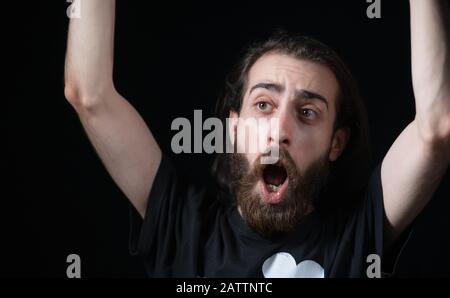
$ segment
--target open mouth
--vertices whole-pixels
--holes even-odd
[[[269,165],[264,168],[263,173],[263,179],[268,188],[269,192],[276,192],[285,181],[287,177],[287,173],[284,167],[282,166],[273,165]]]
[[[261,191],[264,202],[272,204],[276,204],[280,202],[283,198],[283,194],[287,187],[289,179],[288,178],[287,172],[284,166],[280,164],[274,165],[268,165],[263,169],[261,183]]]

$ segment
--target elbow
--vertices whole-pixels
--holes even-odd
[[[80,95],[79,89],[72,85],[66,83],[64,87],[64,95],[67,101],[74,107],[80,106],[82,103]]]
[[[427,125],[429,127],[422,127],[421,131],[421,135],[422,139],[429,149],[430,147],[434,153],[440,153],[443,159],[450,163],[450,115],[442,118],[437,122]]]
[[[435,130],[434,128],[434,133],[432,133],[431,140],[434,143],[438,145],[441,144],[446,144],[450,143],[450,114],[442,118],[436,126]]]
[[[72,83],[66,82],[64,88],[64,95],[66,99],[70,104],[78,113],[95,110],[98,106],[102,104],[106,96],[104,91],[100,92],[99,90],[104,90],[99,88],[97,92],[87,92],[77,85]]]

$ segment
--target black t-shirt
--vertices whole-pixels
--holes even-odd
[[[130,247],[132,254],[137,254],[143,257],[146,270],[150,277],[365,277],[368,266],[367,257],[372,254],[382,257],[383,219],[384,213],[380,172],[381,165],[377,166],[371,176],[366,193],[355,209],[346,212],[339,211],[327,216],[313,212],[302,220],[295,232],[271,239],[264,238],[252,230],[242,218],[233,204],[227,204],[217,199],[204,188],[196,188],[181,177],[167,157],[163,156],[150,193],[144,221],[133,208],[131,214],[131,224]]]

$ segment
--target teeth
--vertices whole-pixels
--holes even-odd
[[[269,190],[271,191],[275,191],[280,187],[272,184],[267,184]]]

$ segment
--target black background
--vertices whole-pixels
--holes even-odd
[[[134,105],[148,124],[164,152],[170,155],[171,123],[176,117],[193,118],[193,109],[202,109],[204,118],[211,116],[218,91],[227,72],[239,56],[244,45],[256,38],[263,38],[276,28],[282,28],[312,36],[332,46],[349,65],[358,80],[368,108],[374,165],[380,161],[400,132],[414,118],[414,102],[410,77],[409,10],[407,1],[382,1],[382,19],[367,19],[365,0],[343,1],[298,1],[247,2],[211,1],[207,4],[191,1],[187,2],[117,1],[115,64],[114,75],[117,89]],[[74,111],[64,98],[63,91],[64,56],[68,21],[66,10],[69,4],[64,1],[22,1],[19,7],[6,11],[8,39],[5,45],[12,52],[4,58],[14,66],[11,70],[6,69],[8,79],[4,87],[7,100],[7,129],[6,182],[1,195],[1,237],[0,276],[25,276],[66,277],[66,256],[75,252],[81,256],[82,277],[145,277],[142,263],[128,254],[128,202],[107,174],[88,141]],[[450,276],[450,176],[448,172],[433,200],[415,221],[411,238],[404,250],[397,267],[399,276]],[[173,156],[176,163],[189,172],[194,180],[200,182],[206,177],[212,156],[197,154]]]

